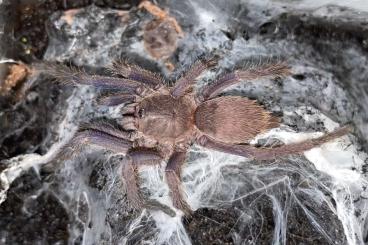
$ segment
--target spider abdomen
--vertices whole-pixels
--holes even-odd
[[[228,143],[244,143],[250,140],[260,133],[271,128],[278,127],[279,123],[278,118],[274,117],[254,101],[249,99],[237,96],[227,96],[213,99],[205,102],[199,105],[195,113],[195,123],[199,130],[214,139]]]

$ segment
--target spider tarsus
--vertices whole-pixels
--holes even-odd
[[[99,105],[111,106],[115,106],[128,103],[133,103],[137,101],[137,97],[134,95],[129,94],[125,93],[122,93],[118,94],[109,94],[101,96],[100,96],[96,99],[96,103]]]
[[[165,83],[163,78],[157,74],[153,72],[144,69],[138,66],[130,64],[126,61],[122,60],[118,61],[115,61],[109,68],[113,73],[114,74],[122,76],[128,79],[131,79],[138,82],[145,84],[151,88],[155,90],[158,90]]]
[[[183,199],[181,182],[179,178],[175,172],[171,170],[166,170],[165,172],[166,178],[170,191],[174,207],[178,209],[183,211],[186,216],[191,215],[192,211],[188,203]]]
[[[132,164],[131,161],[124,161],[122,164],[122,175],[125,185],[126,192],[128,201],[131,206],[135,209],[137,210],[141,210],[144,205],[144,202],[139,189],[138,182],[138,178],[137,167]]]
[[[52,62],[42,62],[44,63],[39,63],[34,65],[35,68],[38,72],[47,74],[55,78],[59,83],[67,85],[73,85],[77,84],[79,80],[84,79],[82,78],[86,76],[86,73],[82,70],[72,66],[67,66],[63,64]]]
[[[278,62],[261,64],[259,66],[249,69],[243,69],[235,71],[235,75],[236,74],[238,79],[249,80],[255,79],[263,77],[284,77],[288,76],[292,74],[290,67],[286,62],[282,61],[276,61]]]

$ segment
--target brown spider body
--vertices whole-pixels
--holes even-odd
[[[270,114],[254,101],[244,98],[236,96],[227,96],[213,99],[200,104],[197,109],[195,115],[195,123],[201,132],[214,139],[225,143],[236,144],[248,142],[257,135],[269,129],[274,128],[279,126],[278,119],[270,115]]]
[[[187,136],[200,135],[205,135],[222,142],[236,144],[247,142],[252,139],[257,135],[265,131],[279,126],[279,120],[271,115],[253,100],[236,96],[219,97],[197,105],[191,97],[185,96],[179,98],[175,98],[169,94],[161,94],[146,98],[137,105],[134,113],[136,117],[135,126],[139,132],[146,136],[152,137],[158,142],[171,142],[175,148],[179,143],[187,140]]]
[[[194,143],[215,150],[259,160],[273,159],[282,156],[301,153],[348,133],[351,128],[343,127],[338,129],[319,138],[273,148],[258,148],[247,143],[257,135],[272,128],[279,126],[279,120],[254,101],[238,96],[219,96],[224,89],[243,80],[251,80],[267,77],[283,77],[291,74],[287,64],[278,62],[265,64],[254,68],[234,71],[223,76],[211,84],[206,86],[198,93],[193,92],[193,87],[196,80],[205,70],[216,65],[216,61],[212,60],[196,62],[188,72],[177,81],[174,87],[170,88],[166,87],[160,77],[140,67],[117,63],[113,67],[115,73],[123,78],[96,76],[90,76],[68,68],[57,66],[47,70],[61,81],[85,85],[91,85],[103,90],[121,91],[119,93],[109,94],[98,99],[98,103],[108,106],[126,104],[122,110],[122,117],[117,121],[122,128],[113,126],[105,122],[88,124],[78,131],[69,143],[62,148],[56,157],[65,157],[70,150],[75,153],[81,150],[81,146],[92,145],[127,155],[122,162],[122,175],[126,185],[128,199],[134,207],[139,208],[143,206],[144,202],[140,195],[137,176],[137,168],[142,165],[159,164],[163,161],[167,161],[165,172],[166,179],[172,196],[174,206],[186,213],[190,213],[190,208],[182,194],[181,187],[181,169],[185,161],[188,148]]]

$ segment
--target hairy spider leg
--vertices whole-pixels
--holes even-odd
[[[187,215],[188,215],[192,212],[190,207],[188,203],[184,200],[183,193],[181,183],[181,169],[183,164],[185,163],[187,151],[183,152],[174,152],[169,159],[165,170],[165,174],[166,178],[170,191],[174,207],[181,210]]]
[[[95,75],[89,75],[82,71],[75,68],[70,67],[60,64],[43,64],[39,69],[55,77],[59,82],[64,84],[83,85],[88,85],[93,86],[101,90],[122,90],[126,93],[138,95],[142,96],[143,95],[150,91],[150,89],[140,82],[131,80],[132,79],[110,77]]]
[[[124,61],[117,61],[112,64],[112,67],[109,68],[114,73],[122,76],[128,79],[143,83],[144,84],[151,88],[156,90],[163,86],[164,84],[164,79],[160,76],[157,74],[150,71],[144,69],[138,66],[130,64]]]
[[[197,60],[187,72],[179,78],[174,87],[172,88],[171,93],[174,98],[177,98],[182,96],[190,89],[194,86],[196,80],[203,72],[212,67],[216,66],[218,61],[218,57],[211,57],[213,58],[207,60],[201,59]]]
[[[132,103],[137,101],[137,96],[131,94],[123,93],[120,93],[116,94],[109,94],[100,96],[97,98],[97,102],[99,105],[112,106],[120,105],[121,104]]]
[[[275,62],[273,63],[269,63],[255,67],[243,70],[237,70],[233,72],[225,74],[218,79],[213,83],[206,86],[204,88],[197,97],[199,101],[203,102],[204,101],[212,98],[216,96],[221,93],[224,89],[237,83],[243,80],[254,80],[264,78],[284,77],[291,74],[290,69],[286,63],[282,62]]]
[[[123,131],[113,127],[114,126],[104,123],[96,123],[92,124],[86,124],[80,128],[74,136],[70,140],[70,141],[61,148],[56,155],[55,158],[61,159],[65,159],[73,157],[77,153],[81,152],[85,146],[95,146],[103,148],[111,151],[115,153],[126,153],[133,145],[132,138],[133,134],[130,132]]]
[[[220,142],[214,140],[204,135],[200,137],[197,141],[198,144],[204,147],[223,152],[248,158],[252,158],[258,160],[267,160],[294,154],[298,154],[311,149],[319,146],[332,140],[345,135],[351,131],[351,126],[344,126],[322,136],[318,138],[306,140],[298,143],[288,144],[273,148],[259,148],[249,145],[233,145]]]
[[[146,165],[157,165],[161,163],[162,159],[160,155],[155,149],[143,148],[142,149],[138,148],[139,149],[132,149],[123,160],[122,165],[122,176],[125,183],[126,188],[127,198],[129,202],[133,207],[137,209],[141,209],[145,204],[139,190],[138,177],[138,170],[139,166]]]

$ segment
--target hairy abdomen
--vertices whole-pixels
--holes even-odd
[[[225,97],[216,98],[205,102],[198,107],[195,113],[195,123],[199,130],[214,139],[217,140],[228,143],[244,143],[252,139],[258,134],[271,128],[278,127],[279,123],[279,119],[273,116],[254,101],[242,97],[234,96],[227,96]]]

